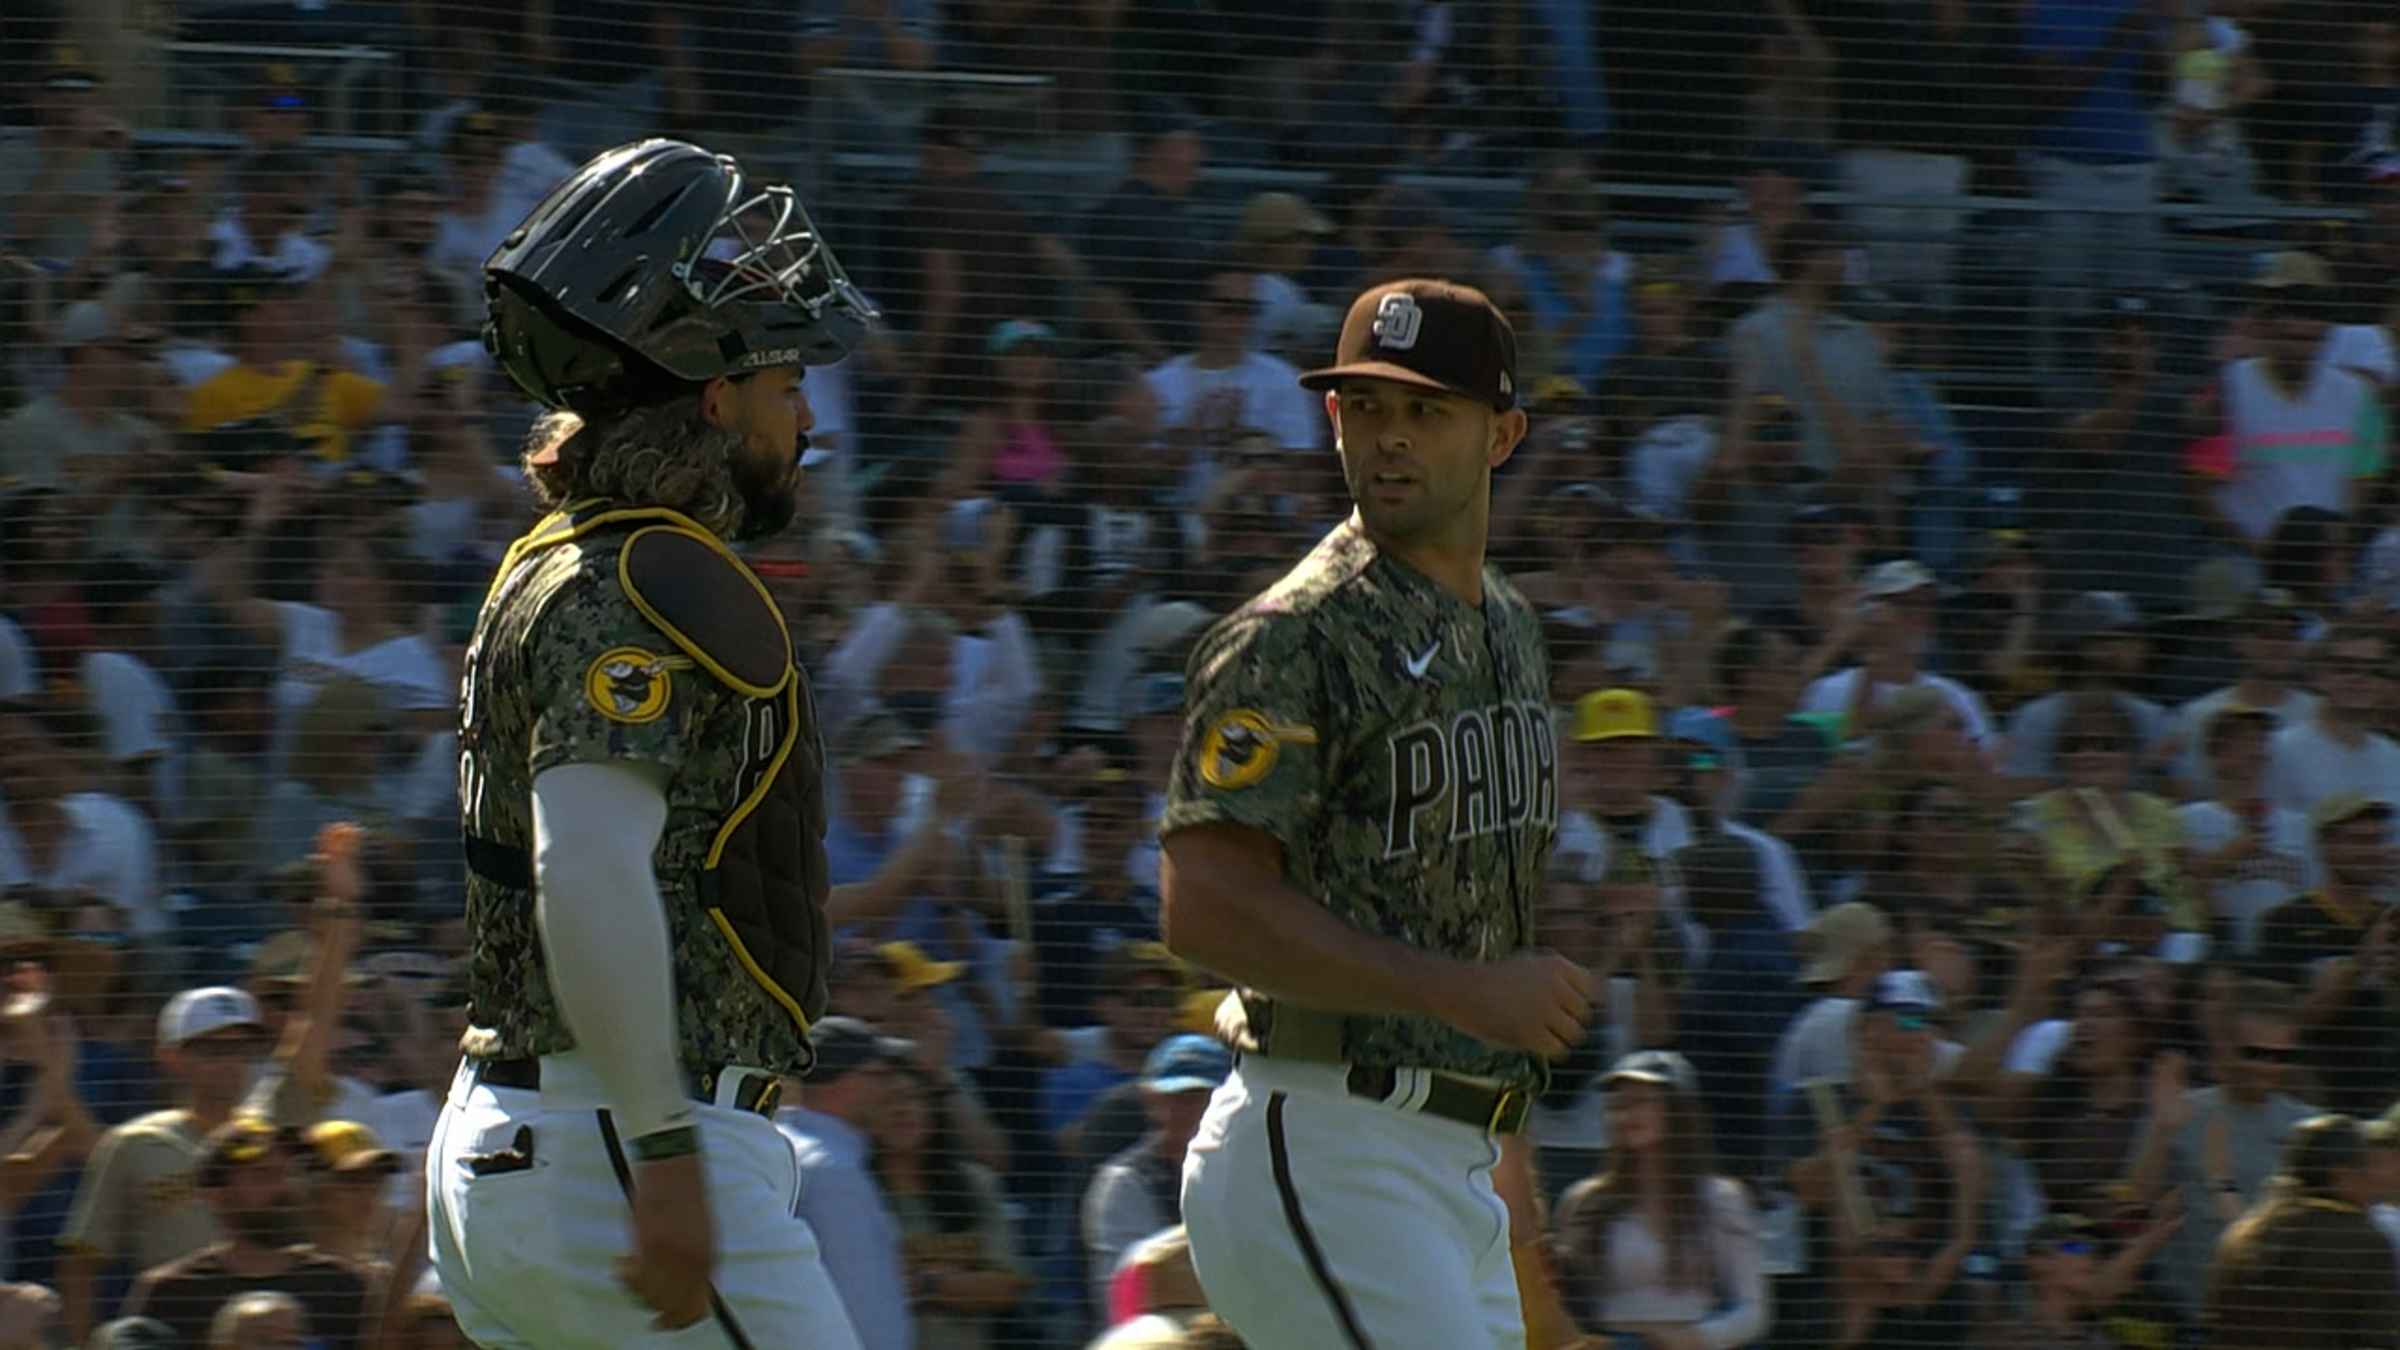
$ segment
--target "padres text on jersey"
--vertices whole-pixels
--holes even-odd
[[[1485,569],[1483,605],[1470,607],[1409,567],[1383,557],[1355,518],[1332,531],[1292,573],[1207,633],[1189,663],[1187,725],[1161,830],[1224,822],[1260,829],[1281,841],[1289,882],[1361,929],[1455,958],[1492,962],[1531,945],[1534,907],[1558,820],[1556,748],[1538,616],[1494,569]],[[1530,1083],[1539,1073],[1531,1056],[1494,1048],[1430,1018],[1359,1016],[1342,1019],[1340,1055],[1357,1064],[1437,1068]],[[1245,991],[1242,1006],[1253,1029],[1273,1026],[1272,1001]]]

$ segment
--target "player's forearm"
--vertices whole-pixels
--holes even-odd
[[[578,1048],[604,1084],[621,1134],[629,1140],[690,1121],[691,1105],[681,1086],[676,1049],[677,1017],[672,987],[670,940],[652,869],[652,856],[666,820],[666,800],[656,781],[636,765],[570,764],[541,773],[534,782],[536,914],[554,994]]]
[[[1172,840],[1161,858],[1162,934],[1169,948],[1185,960],[1258,992],[1303,1006],[1344,1013],[1440,1016],[1446,993],[1459,977],[1464,964],[1353,927],[1279,879],[1213,867],[1205,870],[1178,868]]]

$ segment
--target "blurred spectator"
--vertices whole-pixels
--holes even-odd
[[[1690,913],[1710,934],[1706,957],[1693,966],[1675,1018],[1676,1042],[1696,1076],[1688,1086],[1713,1127],[1717,1156],[1728,1176],[1746,1182],[1756,1177],[1771,1144],[1766,1113],[1770,1060],[1765,1051],[1798,1011],[1800,967],[1782,919],[1766,904],[1759,854],[1745,841],[1721,834],[1705,837],[1678,857]],[[1622,1137],[1612,1137],[1614,1147],[1626,1147]]]
[[[909,734],[924,740],[939,736],[945,750],[990,759],[1012,744],[1042,685],[1029,622],[1003,595],[996,573],[1000,551],[989,541],[973,554],[958,554],[922,537],[914,544],[921,552],[900,588],[855,614],[850,631],[822,665],[823,729],[833,737],[878,704],[896,714]],[[986,520],[981,527],[1006,531],[1014,526]]]
[[[137,414],[157,388],[142,368],[156,335],[131,327],[99,301],[84,300],[67,307],[55,327],[63,373],[56,389],[24,403],[0,421],[0,473],[22,486],[71,491],[98,512],[110,512],[149,467],[143,460],[164,450],[159,425]]]
[[[952,453],[961,463],[975,466],[972,477],[1003,497],[1061,487],[1069,469],[1057,415],[1060,391],[1056,333],[1048,325],[1028,319],[1009,319],[996,326],[986,338],[984,352],[995,374],[985,387],[987,399],[965,417]]]
[[[2146,1201],[2168,1185],[2182,1190],[2185,1220],[2160,1257],[2159,1276],[2187,1314],[2196,1319],[2202,1312],[2205,1276],[2221,1235],[2254,1201],[2265,1195],[2285,1142],[2297,1125],[2317,1113],[2286,1091],[2303,1054],[2290,994],[2284,986],[2246,980],[2235,995],[2230,1029],[2233,1039],[2221,1086],[2172,1093],[2169,1084],[2154,1085],[2154,1101],[2127,1175],[2133,1196]]]
[[[661,0],[598,0],[571,8],[544,6],[528,11],[527,27],[532,69],[557,89],[544,102],[540,139],[578,164],[606,149],[639,139],[657,124],[673,62],[678,58],[682,21],[676,7]]]
[[[311,1126],[304,1133],[300,1164],[307,1181],[307,1240],[322,1253],[351,1261],[362,1270],[387,1277],[390,1253],[389,1215],[384,1212],[383,1196],[387,1183],[404,1169],[398,1154],[386,1147],[372,1129],[356,1121],[328,1119]]]
[[[1206,154],[1197,123],[1186,108],[1169,100],[1154,99],[1141,106],[1134,126],[1135,150],[1131,176],[1086,218],[1079,252],[1091,268],[1095,318],[1110,345],[1131,350],[1149,365],[1164,362],[1184,337],[1178,326],[1184,319],[1196,278],[1190,265],[1189,241],[1200,234],[1190,219],[1191,199]],[[1243,314],[1244,325],[1256,316]]]
[[[84,747],[58,736],[61,715],[38,712],[28,703],[0,704],[0,885],[36,884],[57,893],[88,892],[120,910],[131,933],[148,940],[164,935],[170,924],[160,883],[160,863],[151,828],[127,802],[99,790]]]
[[[254,80],[243,91],[245,98],[231,118],[252,157],[298,148],[314,128],[314,108],[299,70],[286,61],[269,61],[256,69]]]
[[[2364,377],[2319,363],[2329,332],[2334,297],[2332,273],[2322,259],[2306,252],[2275,253],[2249,291],[2263,329],[2258,355],[2232,361],[2221,372],[2217,392],[2224,412],[2220,437],[2193,446],[2189,463],[2205,484],[2212,521],[2233,544],[2256,552],[2282,513],[2296,507],[2316,507],[2351,517],[2365,503],[2368,484],[2386,468],[2387,438],[2375,385]]]
[[[1861,638],[1862,662],[1814,681],[1801,696],[1801,710],[1808,714],[1829,714],[1840,718],[1845,739],[1868,733],[1902,692],[1923,688],[1938,695],[1955,713],[1969,742],[1981,748],[1993,737],[1994,727],[1980,696],[1964,684],[1924,668],[1931,646],[1938,585],[1931,572],[1915,561],[1904,559],[1877,565],[1860,584],[1862,617],[1871,624]]]
[[[488,99],[485,105],[463,115],[452,127],[442,146],[441,159],[448,192],[447,207],[436,219],[434,237],[424,256],[424,264],[455,289],[471,296],[479,295],[482,263],[552,190],[573,172],[573,166],[537,140],[524,137],[513,109]]]
[[[1429,189],[1392,179],[1377,187],[1355,212],[1363,263],[1357,280],[1362,287],[1408,276],[1460,276],[1472,263],[1448,207]]]
[[[2276,725],[2273,713],[2235,703],[2225,705],[2198,728],[2194,747],[2211,767],[2205,797],[2178,807],[2195,881],[2207,890],[2213,915],[2212,947],[2228,947],[2242,957],[2256,953],[2260,920],[2313,884],[2320,873],[2316,838],[2307,815],[2267,799],[2264,786],[2269,742]]]
[[[2157,295],[2112,288],[2084,320],[2094,335],[2098,397],[2067,418],[2064,451],[2040,476],[2040,513],[2058,540],[2048,564],[2071,590],[2124,590],[2145,613],[2163,614],[2179,603],[2202,540],[2183,459],[2184,389],[2163,367],[2172,335]]]
[[[1139,1081],[1150,1130],[1139,1142],[1103,1163],[1080,1200],[1080,1231],[1094,1310],[1106,1317],[1111,1283],[1121,1264],[1139,1243],[1180,1223],[1180,1190],[1184,1155],[1213,1093],[1231,1072],[1232,1055],[1211,1036],[1184,1034],[1162,1041],[1148,1055]]]
[[[2246,205],[2256,200],[2256,166],[2246,142],[2239,115],[2266,95],[2272,86],[2253,49],[2249,33],[2225,13],[2231,6],[2215,5],[2216,14],[2191,10],[2172,23],[2169,41],[2173,77],[2171,101],[2160,124],[2161,187],[2164,198],[2184,197],[2227,206]]]
[[[2136,1282],[2141,1270],[2181,1223],[2180,1209],[2159,1210],[2142,1225],[2136,1236],[2109,1253],[2107,1232],[2084,1215],[2055,1208],[2034,1227],[2025,1248],[2027,1295],[2023,1320],[2003,1320],[1990,1343],[1992,1350],[2110,1350],[2119,1343],[2110,1332],[2108,1316]]]
[[[1800,465],[1820,481],[1863,497],[1879,531],[1888,533],[1897,525],[1890,496],[1896,438],[1890,419],[1890,379],[1871,331],[1864,325],[1832,310],[1844,268],[1846,239],[1835,227],[1811,219],[1793,224],[1778,242],[1774,260],[1780,283],[1774,297],[1737,322],[1729,339],[1735,381],[1726,437],[1731,446],[1745,447],[1758,419],[1759,398],[1770,393],[1787,400],[1798,413]]]
[[[1902,540],[1939,575],[1954,574],[1964,561],[1968,485],[1977,468],[1974,448],[1968,443],[1936,381],[1940,352],[1936,318],[1920,301],[1883,292],[1868,292],[1851,303],[1852,313],[1867,323],[1890,379],[1888,391],[1899,460],[1893,492],[1900,497]]]
[[[948,1079],[911,1066],[898,1072],[877,1137],[873,1166],[900,1233],[914,1315],[916,1345],[926,1350],[994,1350],[999,1344],[996,1320],[1018,1303],[1027,1282],[997,1176],[969,1159],[939,1103],[956,1089]]]
[[[323,462],[338,462],[348,455],[351,438],[380,416],[397,412],[386,386],[354,371],[320,365],[324,350],[311,336],[307,285],[284,273],[253,265],[218,277],[230,335],[227,353],[233,361],[188,390],[181,429],[198,432],[265,420],[254,436],[262,459],[281,453],[310,453]]]
[[[1121,975],[1135,975],[1156,956],[1158,896],[1132,874],[1134,845],[1145,818],[1150,788],[1119,768],[1107,766],[1076,787],[1075,853],[1083,870],[1071,886],[1036,900],[1032,932],[1037,962],[1041,1025],[1060,1029],[1093,1025],[1111,982],[1105,971],[1114,966]],[[1145,1045],[1132,1048],[1137,1056],[1150,1048]]]
[[[2145,952],[2173,935],[2204,934],[2210,925],[2188,871],[2181,821],[2166,800],[2133,788],[2137,749],[2135,719],[2108,693],[2075,694],[2059,720],[2058,747],[2065,785],[2034,798],[2026,806],[2026,822],[2041,846],[2051,878],[2076,901],[2078,922],[2088,940],[2122,942]]]
[[[1222,260],[1194,271],[1201,288],[1191,301],[1191,349],[1151,369],[1144,378],[1157,402],[1159,426],[1184,469],[1181,489],[1190,499],[1206,498],[1227,464],[1233,444],[1247,435],[1264,433],[1275,447],[1294,457],[1314,452],[1326,439],[1320,399],[1298,387],[1298,371],[1280,359],[1260,353],[1251,345],[1259,310],[1256,275],[1234,261]]]
[[[2173,771],[2187,793],[2204,796],[2216,790],[2204,741],[2221,712],[2238,709],[2264,714],[2269,732],[2314,721],[2320,699],[2302,686],[2303,618],[2294,608],[2289,593],[2271,588],[2252,593],[2232,616],[2233,643],[2239,659],[2236,682],[2183,705],[2178,714],[2177,742],[2181,753]]]
[[[1230,244],[1232,261],[1253,274],[1256,320],[1246,345],[1251,350],[1275,353],[1278,338],[1340,321],[1330,307],[1314,303],[1302,281],[1323,243],[1336,232],[1333,222],[1299,196],[1285,192],[1260,192],[1247,199]]]
[[[34,135],[0,143],[0,236],[7,250],[61,265],[75,261],[92,238],[92,223],[120,189],[121,157],[130,147],[128,129],[103,106],[101,77],[75,48],[54,50],[30,100],[35,122]]]
[[[2332,1114],[2301,1122],[2286,1143],[2280,1167],[2265,1198],[2223,1234],[2208,1279],[2205,1316],[2210,1346],[2308,1350],[2389,1344],[2400,1323],[2400,1288],[2389,1278],[2392,1249],[2364,1211],[2373,1198],[2367,1144],[2357,1119]]]
[[[340,820],[370,820],[379,814],[373,795],[379,786],[380,748],[390,739],[391,727],[378,690],[361,680],[340,676],[320,686],[292,726],[286,773],[268,790],[253,856],[258,867],[272,870],[305,857],[324,826]]]
[[[265,1122],[243,1116],[218,1127],[206,1140],[196,1171],[200,1197],[217,1219],[226,1240],[145,1272],[127,1299],[123,1315],[157,1317],[189,1345],[205,1342],[226,1305],[246,1295],[264,1290],[289,1296],[330,1350],[360,1350],[368,1337],[368,1276],[351,1262],[305,1245],[308,1232],[294,1182],[295,1157],[290,1143]]]
[[[987,400],[978,383],[986,377],[988,341],[1006,321],[1034,318],[1048,312],[1044,275],[1057,280],[1071,275],[1081,265],[1062,240],[1035,227],[980,170],[979,157],[987,150],[983,111],[961,98],[935,106],[918,130],[918,170],[910,196],[894,222],[906,261],[886,315],[904,335],[911,361],[898,415],[911,419]]]
[[[1750,152],[1735,186],[1740,195],[1740,213],[1714,223],[1707,238],[1705,288],[1720,294],[1737,294],[1737,288],[1773,286],[1779,278],[1777,258],[1784,257],[1783,243],[1789,230],[1808,227],[1806,167],[1796,161],[1788,146],[1769,145]]]
[[[1136,1081],[1154,1048],[1167,1038],[1180,1011],[1185,986],[1179,969],[1156,941],[1124,941],[1109,956],[1086,988],[1093,1019],[1088,1023],[1044,1021],[1055,1032],[1061,1062],[1046,1072],[1040,1085],[1039,1108],[1042,1126],[1059,1150],[1070,1157],[1085,1156],[1095,1165],[1115,1152],[1085,1149],[1084,1128],[1095,1115],[1094,1107],[1114,1089]]]
[[[1716,661],[1716,685],[1731,704],[1725,719],[1734,741],[1732,770],[1740,780],[1726,807],[1727,816],[1794,843],[1804,854],[1823,817],[1815,799],[1834,764],[1839,728],[1824,716],[1802,716],[1798,711],[1802,652],[1788,630],[1761,623],[1736,626],[1718,645]]]
[[[780,1109],[775,1122],[791,1138],[799,1159],[798,1215],[814,1233],[832,1283],[865,1350],[904,1350],[915,1343],[910,1288],[903,1262],[902,1231],[871,1166],[876,1137],[888,1124],[901,1074],[915,1056],[912,1045],[880,1035],[874,1027],[849,1016],[820,1017],[809,1029],[816,1062],[802,1090],[802,1104]]]
[[[172,731],[177,730],[178,712],[173,693],[153,662],[171,657],[158,616],[158,593],[153,579],[131,564],[121,562],[93,577],[88,587],[95,648],[84,655],[77,675],[85,706],[99,733],[99,751],[110,772],[103,785],[163,830],[181,778]]]
[[[2267,977],[2304,991],[2298,1012],[2307,1067],[2313,1070],[2318,1104],[2343,1113],[2363,1115],[2400,1097],[2400,904],[2394,904],[2400,876],[2392,844],[2395,809],[2392,803],[2343,792],[2321,800],[2310,816],[2325,869],[2319,886],[2260,917],[2257,933],[2257,970]]]
[[[312,1329],[303,1304],[291,1295],[272,1291],[253,1291],[238,1294],[225,1303],[202,1329],[208,1350],[293,1350],[311,1343],[305,1339]]]
[[[2145,0],[2037,0],[2022,15],[2022,46],[2039,100],[2029,119],[2029,172],[2034,193],[2051,210],[2045,219],[2035,297],[2037,369],[2053,378],[2066,374],[2065,317],[2088,310],[2087,289],[2096,283],[2141,288],[2155,284],[2162,232],[2156,213],[2160,172],[2152,106],[2143,91],[2164,75],[2173,51],[2173,27]]]
[[[2374,729],[2382,717],[2384,701],[2393,679],[2393,637],[2389,630],[2347,622],[2328,633],[2313,649],[2315,684],[2323,697],[2313,718],[2289,723],[2272,737],[2266,792],[2274,804],[2305,813],[2336,793],[2349,792],[2388,802],[2400,802],[2400,743]]]
[[[1709,1124],[1692,1066],[1670,1051],[1642,1051],[1620,1060],[1604,1078],[1612,1121],[1609,1170],[1575,1184],[1558,1207],[1554,1239],[1562,1296],[1578,1326],[1651,1344],[1699,1347],[1731,1347],[1757,1343],[1769,1329],[1770,1309],[1760,1258],[1757,1218],[1742,1183],[1717,1171]]]
[[[921,71],[932,66],[940,37],[939,9],[928,0],[896,0],[892,3],[866,3],[862,0],[810,0],[799,21],[803,70],[813,71],[833,66]]]
[[[2325,124],[2293,146],[2293,196],[2304,202],[2351,201],[2373,193],[2367,169],[2386,158],[2400,153],[2400,21],[2363,12],[2349,33],[2352,40],[2347,53],[2355,65],[2347,72],[2321,72],[2332,89]]]
[[[1607,204],[1580,156],[1560,155],[1542,163],[1528,187],[1520,215],[1523,231],[1520,242],[1494,250],[1490,262],[1515,294],[1496,298],[1506,311],[1518,316],[1521,379],[1532,380],[1551,374],[1567,376],[1587,388],[1598,388],[1604,371],[1634,344],[1632,292],[1636,269],[1633,259],[1609,246]]]
[[[2064,724],[2073,709],[2095,697],[2113,701],[2133,723],[2137,781],[2149,782],[2158,766],[2170,725],[2167,710],[2131,691],[2140,685],[2148,647],[2142,615],[2132,598],[2122,592],[2102,591],[2079,594],[2068,602],[2054,625],[2063,689],[2022,707],[2006,726],[2007,774],[2016,779],[2055,785],[2065,773],[2061,752]]]
[[[1922,976],[1908,971],[1883,977],[1852,1024],[1852,1061],[1842,1081],[1811,1080],[1783,1107],[1779,1138],[1787,1179],[1805,1214],[1809,1270],[1825,1275],[1813,1297],[1830,1300],[1838,1343],[1954,1340],[1967,1330],[1968,1302],[1960,1277],[1978,1238],[1986,1173],[1975,1134],[1942,1080],[1934,1018],[1939,1008]]]
[[[111,1128],[94,1151],[61,1242],[68,1254],[59,1274],[68,1331],[78,1339],[90,1330],[98,1307],[99,1281],[118,1260],[129,1260],[135,1272],[151,1269],[214,1243],[222,1236],[215,1213],[201,1202],[195,1181],[212,1131],[229,1117],[267,1049],[262,1015],[250,995],[229,987],[188,990],[169,1003],[158,1019],[159,1063],[179,1088],[177,1106]]]
[[[1657,937],[1669,950],[1670,985],[1679,986],[1682,971],[1705,954],[1710,936],[1690,919],[1675,856],[1693,841],[1690,815],[1679,802],[1660,794],[1660,729],[1652,701],[1638,690],[1617,687],[1588,694],[1577,701],[1561,756],[1560,825],[1556,856],[1578,882],[1599,889],[1591,901],[1602,914],[1646,929],[1657,919]],[[1627,948],[1629,959],[1649,948],[1648,938]]]
[[[320,184],[319,161],[296,149],[270,150],[236,167],[234,197],[209,227],[208,237],[214,247],[209,263],[221,273],[263,268],[302,284],[316,280],[333,260],[331,250],[310,231],[310,216]]]
[[[1797,602],[1799,590],[1815,580],[1797,557],[1810,542],[1847,529],[1851,512],[1825,502],[1818,476],[1799,460],[1800,419],[1796,409],[1780,395],[1765,394],[1750,402],[1748,432],[1740,439],[1715,439],[1681,506],[1687,508],[1709,572],[1727,582],[1749,613],[1769,613]],[[1651,473],[1662,438],[1652,435],[1636,451],[1636,472]],[[1668,494],[1647,491],[1644,498],[1660,503]],[[1846,594],[1851,578],[1840,578]]]

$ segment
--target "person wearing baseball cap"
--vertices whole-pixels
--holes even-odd
[[[177,1089],[170,1107],[115,1126],[102,1139],[80,1181],[71,1214],[60,1237],[66,1325],[80,1336],[93,1325],[92,1282],[110,1262],[124,1261],[141,1271],[182,1258],[221,1239],[217,1218],[199,1197],[200,1172],[218,1146],[211,1133],[231,1119],[269,1047],[263,1018],[254,998],[239,988],[212,986],[179,992],[163,1008],[157,1021],[157,1060]]]
[[[404,1170],[402,1160],[369,1126],[349,1120],[326,1120],[302,1131],[299,1161],[308,1178],[312,1242],[320,1250],[363,1262],[381,1259],[387,1235],[383,1226],[387,1185]]]
[[[1138,1080],[1148,1131],[1140,1140],[1103,1163],[1085,1192],[1082,1205],[1087,1279],[1096,1305],[1106,1305],[1110,1282],[1122,1259],[1142,1241],[1174,1223],[1179,1216],[1161,1198],[1176,1193],[1185,1154],[1212,1096],[1233,1070],[1232,1052],[1213,1036],[1187,1033],[1169,1037],[1148,1054]]]

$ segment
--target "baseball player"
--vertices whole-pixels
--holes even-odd
[[[468,876],[470,1030],[430,1152],[427,1184],[433,1260],[465,1332],[484,1347],[801,1346],[854,1350],[858,1343],[796,1207],[794,1153],[771,1122],[783,1077],[808,1069],[807,1023],[823,1009],[828,946],[821,750],[810,693],[769,593],[726,542],[769,535],[788,524],[809,417],[801,368],[839,359],[872,315],[788,189],[752,185],[733,160],[678,141],[648,140],[610,150],[581,167],[512,233],[486,263],[487,344],[519,387],[554,411],[533,430],[524,466],[550,513],[500,563],[464,659],[459,769]]]
[[[1184,1218],[1209,1304],[1256,1350],[1556,1346],[1573,1335],[1543,1273],[1524,1120],[1544,1063],[1582,1041],[1595,987],[1587,970],[1532,946],[1531,919],[1558,821],[1556,759],[1539,617],[1485,560],[1491,476],[1522,440],[1527,418],[1515,405],[1513,329],[1481,292],[1439,280],[1401,280],[1366,291],[1348,311],[1334,366],[1301,377],[1324,397],[1356,511],[1287,576],[1212,628],[1189,663],[1186,729],[1163,820],[1162,925],[1174,951],[1242,986],[1219,1013],[1239,1066],[1214,1097],[1184,1164]]]

